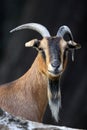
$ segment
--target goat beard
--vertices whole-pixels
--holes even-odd
[[[59,112],[61,105],[61,94],[60,89],[59,80],[53,80],[55,81],[49,80],[48,83],[49,81],[48,86],[48,100],[50,108],[52,115],[56,122],[58,122],[59,116]]]

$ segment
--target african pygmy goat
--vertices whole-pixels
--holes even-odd
[[[18,79],[14,81],[0,86],[0,107],[4,109],[6,111],[16,116],[20,116],[30,120],[41,122],[47,105],[48,102],[52,113],[52,115],[57,122],[58,120],[58,116],[59,110],[61,103],[61,97],[60,88],[59,81],[60,83],[60,78],[66,66],[67,60],[67,56],[68,50],[71,50],[72,52],[76,49],[80,48],[80,45],[74,42],[72,34],[68,26],[62,26],[59,28],[56,36],[52,37],[47,29],[42,25],[35,23],[29,23],[20,26],[16,28],[11,31],[12,32],[23,29],[30,29],[34,30],[38,32],[43,36],[42,40],[34,39],[30,41],[25,44],[26,47],[32,47],[37,49],[38,50],[38,54],[33,64],[29,70],[23,76]],[[64,37],[65,34],[69,34],[70,40],[65,42]]]

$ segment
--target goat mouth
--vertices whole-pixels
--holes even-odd
[[[62,71],[57,70],[57,71],[48,70],[48,72],[51,76],[56,77],[61,75]]]

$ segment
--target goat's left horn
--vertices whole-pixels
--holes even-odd
[[[57,36],[60,37],[64,38],[64,35],[67,34],[68,34],[70,39],[72,42],[73,45],[73,36],[71,31],[69,27],[65,25],[64,25],[62,26],[58,29]],[[71,50],[72,54],[72,61],[74,61],[74,49]]]
[[[36,23],[26,23],[28,24],[24,24],[17,27],[10,31],[11,32],[12,32],[24,29],[30,29],[34,30],[38,32],[43,36],[41,37],[50,37],[50,34],[46,27],[43,26],[43,25]]]
[[[71,31],[69,27],[65,25],[62,26],[58,29],[57,36],[62,37],[64,37],[65,34],[68,34],[71,41],[72,40],[73,42],[73,36]]]

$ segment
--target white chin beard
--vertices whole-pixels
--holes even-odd
[[[52,115],[56,122],[58,122],[59,116],[59,110],[61,106],[61,97],[60,84],[60,79],[54,80],[50,80],[49,78],[48,83],[48,99],[49,105]]]
[[[61,106],[61,95],[58,100],[59,101],[55,101],[57,102],[50,100],[52,99],[49,99],[49,103],[50,109],[52,113],[53,118],[57,121],[55,122],[58,122],[59,118],[58,114],[59,116],[59,110]],[[60,91],[59,92],[60,94]]]

